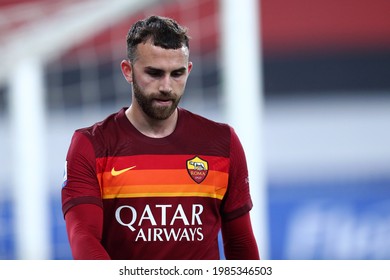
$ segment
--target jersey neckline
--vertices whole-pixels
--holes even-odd
[[[129,107],[124,107],[117,113],[117,118],[119,125],[123,128],[127,135],[129,135],[147,143],[155,145],[165,145],[175,140],[182,129],[183,125],[183,119],[185,114],[184,111],[186,111],[178,106],[178,118],[176,126],[173,132],[165,137],[157,138],[150,137],[145,135],[138,130],[128,119],[125,112]]]

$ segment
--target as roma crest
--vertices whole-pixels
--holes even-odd
[[[193,158],[188,160],[187,160],[186,164],[187,170],[190,176],[196,183],[200,184],[206,177],[209,169],[207,161],[203,160],[197,156]]]

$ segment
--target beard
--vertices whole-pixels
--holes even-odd
[[[175,94],[170,92],[161,92],[147,96],[142,89],[141,89],[136,81],[133,75],[133,90],[134,96],[137,102],[143,111],[149,118],[157,120],[164,120],[171,116],[176,109],[179,103],[181,98]],[[154,104],[155,99],[166,100],[170,100],[172,103],[168,106],[162,106]]]

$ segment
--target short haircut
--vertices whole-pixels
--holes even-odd
[[[189,37],[187,34],[187,28],[180,25],[173,19],[154,15],[138,21],[134,23],[128,32],[126,39],[127,43],[127,56],[131,63],[132,63],[136,60],[138,44],[148,42],[146,41],[151,40],[152,44],[167,49],[178,49],[184,46],[189,49]]]

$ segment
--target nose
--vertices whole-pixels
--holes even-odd
[[[165,75],[165,76],[161,78],[159,86],[159,91],[165,93],[171,93],[172,91],[172,87],[171,80],[169,75]]]

